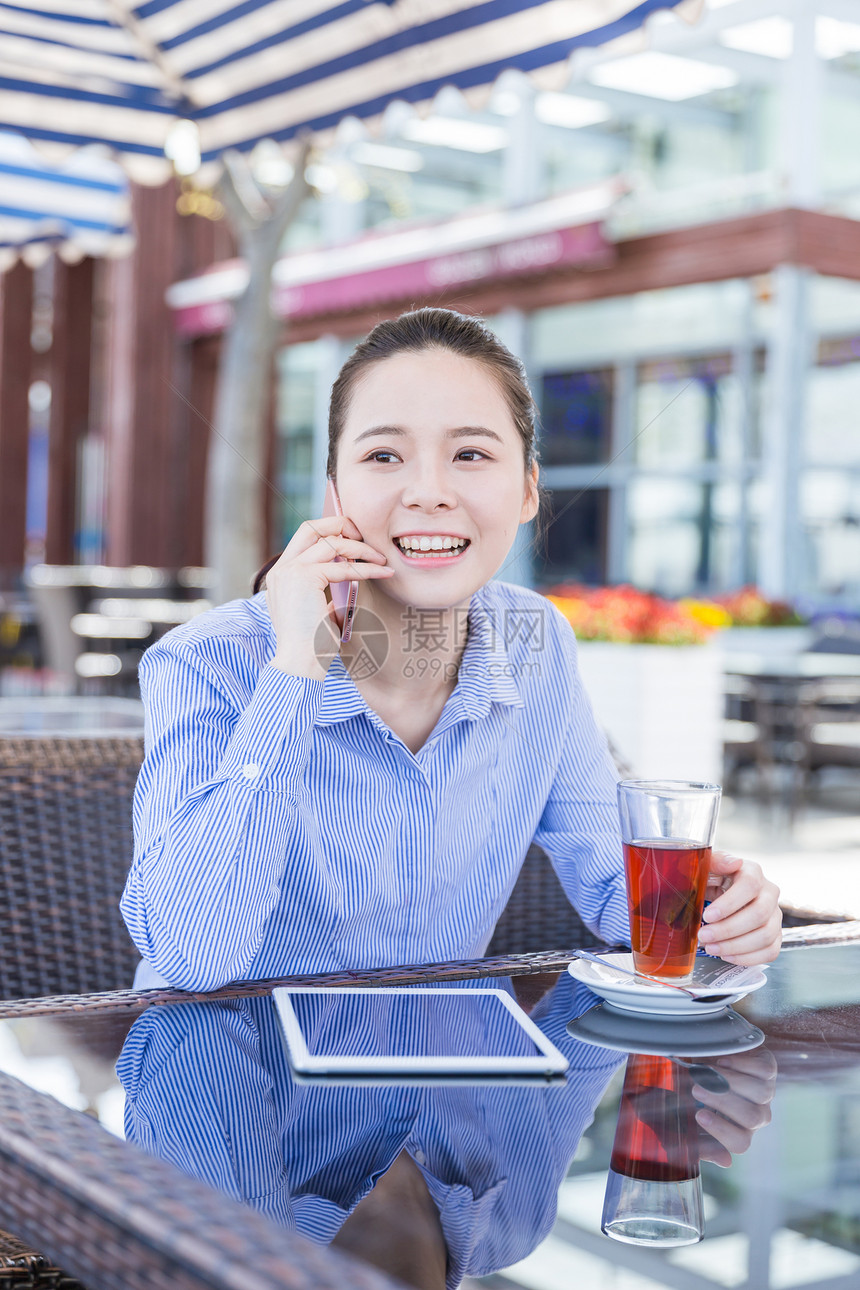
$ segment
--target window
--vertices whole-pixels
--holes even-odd
[[[550,505],[547,519],[546,554],[541,573],[541,582],[546,585],[562,581],[574,581],[594,585],[605,582],[607,575],[607,521],[608,489],[602,488],[587,490],[554,490],[550,495]]]
[[[546,466],[598,463],[606,461],[610,454],[612,403],[612,374],[610,370],[586,372],[548,372],[543,376],[541,407],[541,460]]]

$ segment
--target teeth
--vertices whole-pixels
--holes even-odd
[[[466,539],[435,535],[422,535],[422,536],[397,538],[397,542],[401,550],[421,552],[449,550],[460,550],[468,544]]]
[[[414,537],[405,537],[396,539],[398,546],[413,559],[422,559],[429,556],[431,558],[441,552],[447,552],[452,555],[460,553],[468,543],[466,539],[435,535],[423,535]]]

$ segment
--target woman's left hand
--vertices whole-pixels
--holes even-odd
[[[706,898],[712,902],[704,911],[704,925],[698,935],[699,943],[710,953],[732,963],[745,966],[769,962],[776,958],[780,950],[782,917],[778,904],[779,891],[776,885],[765,878],[758,864],[715,850],[712,854],[711,869]]]

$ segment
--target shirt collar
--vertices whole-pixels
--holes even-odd
[[[346,668],[339,654],[333,658],[324,682],[322,702],[315,720],[315,725],[330,725],[350,719],[369,710],[367,704]]]
[[[513,669],[504,642],[504,625],[499,614],[485,604],[482,592],[476,592],[471,599],[469,613],[469,635],[460,667],[457,689],[461,694],[468,715],[479,720],[487,715],[493,702],[519,707],[525,706],[520,692],[513,679]]]
[[[523,708],[524,702],[512,676],[512,666],[504,644],[503,624],[498,614],[485,606],[479,593],[475,593],[470,601],[468,638],[460,666],[457,685],[451,698],[458,700],[465,714],[474,721],[486,717],[493,702]],[[316,725],[331,725],[371,711],[340,657],[336,655],[331,664],[324,683],[323,699],[316,717]]]

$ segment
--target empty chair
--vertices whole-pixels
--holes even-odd
[[[143,755],[143,738],[137,735],[100,738],[0,735],[0,999],[128,988],[139,956],[120,916],[118,904],[132,856],[132,793]]]

